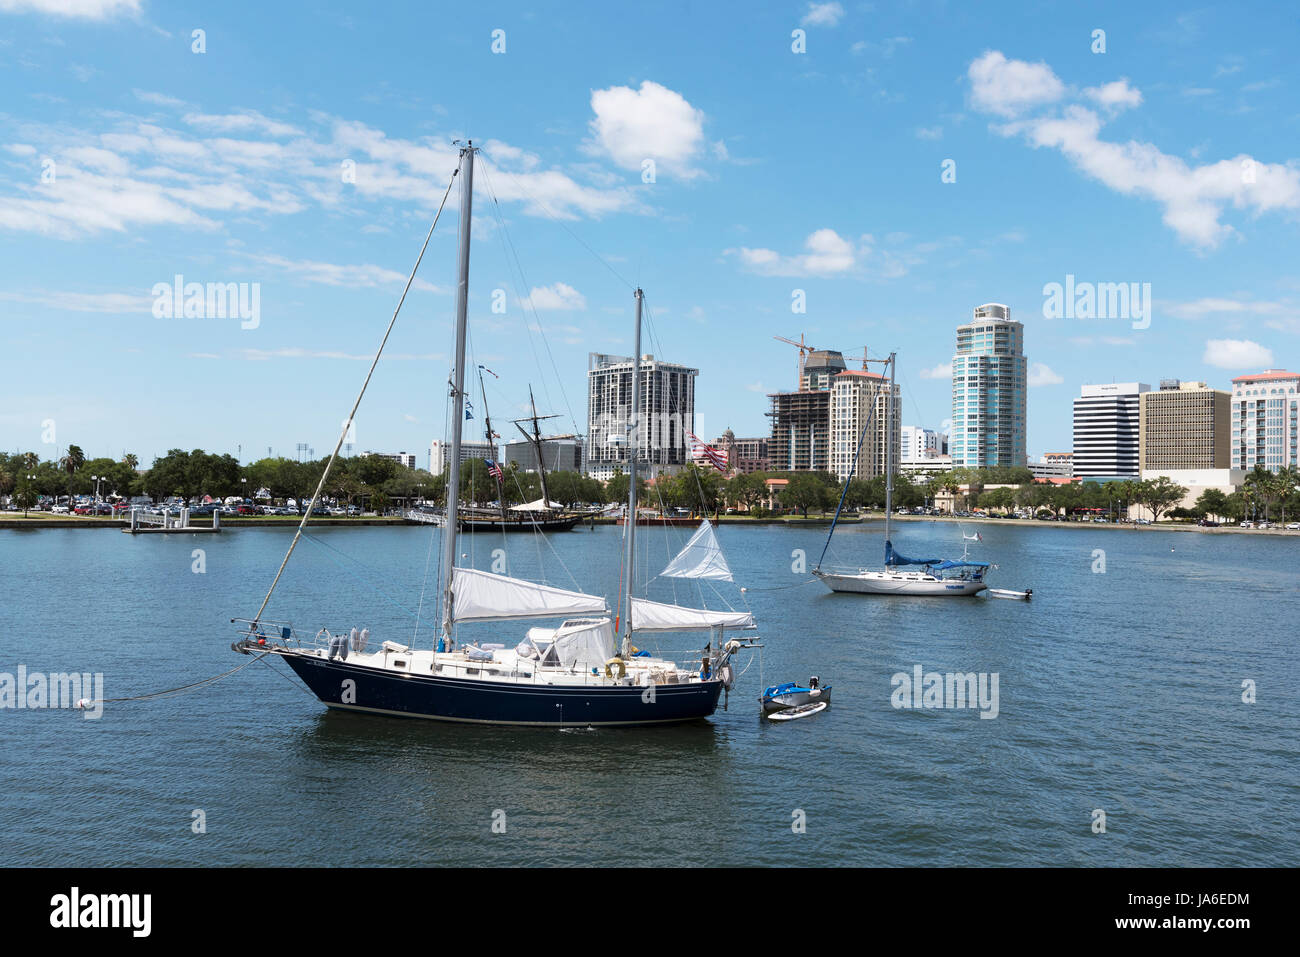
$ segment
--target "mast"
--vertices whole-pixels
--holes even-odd
[[[492,458],[499,469],[501,464],[497,457],[497,451],[494,440],[497,436],[492,429],[489,409],[486,394],[484,381],[482,375],[484,368],[481,364],[478,368],[478,376],[480,384],[480,391],[483,404],[485,425],[485,438],[491,450]],[[498,503],[503,524],[509,521],[504,498],[503,480],[495,477],[494,482],[498,492]],[[497,376],[490,370],[486,370],[491,374]]]
[[[891,540],[893,475],[892,438],[894,415],[895,352],[891,352],[889,360],[890,374],[889,387],[886,399],[885,445],[886,495],[885,539],[888,544]]]
[[[530,386],[530,403],[532,414],[533,434],[531,438],[537,458],[540,483],[543,503],[548,510],[551,506],[546,478],[543,447],[539,427],[532,387]]]
[[[451,445],[447,486],[446,522],[443,531],[442,563],[440,571],[442,603],[442,636],[438,643],[441,651],[449,647],[452,627],[452,587],[458,525],[460,459],[465,397],[464,393],[469,263],[472,210],[473,171],[475,149],[469,140],[459,152],[462,176],[459,227],[458,279],[455,346],[452,391],[453,403]]]
[[[629,482],[629,499],[626,532],[624,612],[625,616],[621,654],[630,654],[632,628],[631,613],[633,589],[636,521],[637,515],[637,465],[639,454],[639,430],[641,343],[641,324],[643,291],[638,287],[635,291],[634,355],[632,362],[632,385],[631,416],[626,445],[628,450]]]

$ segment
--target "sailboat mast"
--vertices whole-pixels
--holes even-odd
[[[892,499],[894,466],[892,452],[892,438],[894,415],[895,352],[891,352],[889,360],[890,374],[889,386],[886,399],[885,444],[886,497],[885,538],[886,542],[891,541],[892,513]]]
[[[627,438],[629,486],[626,535],[624,618],[622,650],[624,654],[630,653],[631,635],[631,606],[633,591],[636,522],[637,514],[637,466],[639,455],[639,431],[641,344],[642,290],[638,287],[634,293],[635,302],[634,353],[632,361],[632,383],[631,414]]]
[[[478,377],[480,385],[480,392],[484,410],[485,438],[490,450],[493,461],[500,467],[500,463],[497,459],[497,450],[495,444],[496,434],[493,432],[483,377],[484,366],[479,365],[478,370]],[[494,483],[498,493],[498,504],[503,523],[508,521],[503,484],[503,479],[495,478]],[[489,370],[490,374],[496,375]]]
[[[453,373],[453,402],[448,480],[446,488],[447,502],[441,565],[442,635],[439,645],[449,645],[452,626],[452,582],[456,556],[460,463],[465,397],[464,392],[470,241],[472,218],[473,173],[475,148],[469,140],[460,150],[461,176],[456,333]]]
[[[545,471],[543,445],[539,427],[532,387],[530,386],[530,403],[532,414],[533,436],[530,437],[538,461],[538,471],[543,503],[548,510],[551,506]]]

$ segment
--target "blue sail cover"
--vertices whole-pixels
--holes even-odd
[[[885,543],[885,565],[890,566],[913,565],[934,565],[942,560],[935,558],[917,559],[904,556],[894,550],[891,542],[887,540]]]
[[[986,568],[990,567],[989,563],[985,562],[958,560],[946,560],[934,566],[933,571],[940,571],[953,568],[967,567]]]

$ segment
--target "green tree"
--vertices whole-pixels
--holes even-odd
[[[779,498],[783,506],[800,510],[804,518],[807,518],[809,508],[817,508],[824,511],[828,503],[829,497],[827,486],[812,473],[795,473],[789,480],[788,484],[780,494]]]
[[[1152,510],[1153,523],[1159,521],[1160,515],[1181,502],[1188,492],[1187,488],[1175,483],[1166,476],[1161,476],[1156,479],[1137,482],[1136,499]]]
[[[1218,489],[1211,488],[1203,491],[1194,504],[1194,511],[1204,516],[1212,516],[1220,519],[1228,516],[1230,507],[1228,495]]]

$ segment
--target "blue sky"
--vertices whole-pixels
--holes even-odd
[[[0,382],[0,446],[52,455],[71,441],[94,455],[151,457],[175,446],[293,456],[299,441],[326,455],[359,385],[453,167],[457,136],[482,144],[471,281],[474,358],[496,371],[488,399],[498,420],[517,412],[533,382],[541,404],[584,427],[586,353],[630,351],[631,285],[643,285],[654,320],[646,351],[696,367],[699,433],[766,434],[767,392],[792,387],[797,353],[776,334],[851,353],[898,351],[906,423],[940,428],[950,416],[949,365],[957,327],[980,302],[1005,302],[1027,327],[1030,456],[1070,447],[1071,402],[1082,383],[1183,378],[1229,388],[1232,375],[1299,365],[1300,281],[1296,258],[1300,185],[1297,20],[1280,5],[843,3],[618,5],[444,4],[164,4],[147,0],[0,0]],[[439,228],[356,424],[356,448],[419,453],[442,434],[455,271],[455,206]],[[1151,320],[1044,318],[1044,286],[1070,275],[1080,282],[1151,284]],[[260,310],[255,329],[229,318],[157,318],[152,289],[179,274],[188,282],[258,283]],[[793,291],[804,290],[806,314],[791,312]],[[491,312],[495,289],[504,290],[505,315]]]

